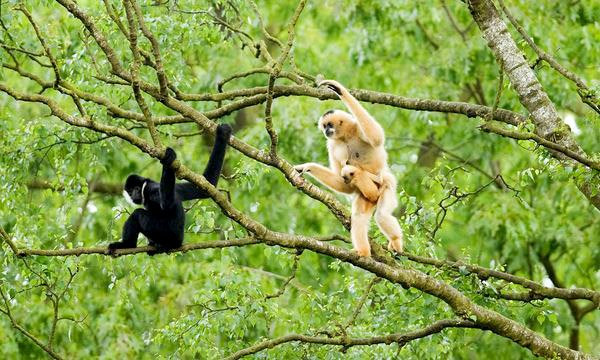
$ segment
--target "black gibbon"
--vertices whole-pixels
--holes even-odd
[[[176,184],[175,172],[171,167],[177,156],[173,149],[167,148],[164,156],[161,160],[163,167],[160,183],[134,174],[129,176],[125,182],[123,194],[127,200],[137,205],[143,205],[144,208],[138,208],[132,213],[124,224],[121,241],[109,244],[108,249],[111,254],[117,249],[136,247],[139,232],[147,237],[149,244],[157,249],[147,253],[151,255],[179,247],[183,244],[185,217],[182,201],[205,198],[209,197],[207,193],[193,184],[188,182]],[[213,186],[217,185],[220,176],[226,149],[232,130],[229,125],[222,124],[217,126],[215,143],[203,175]]]
[[[398,204],[396,196],[397,182],[387,164],[387,153],[384,147],[385,135],[383,129],[377,122],[348,91],[343,85],[333,80],[323,80],[317,86],[326,86],[337,94],[352,114],[339,110],[328,111],[319,119],[318,126],[327,138],[327,144],[330,167],[326,167],[316,163],[307,163],[295,166],[296,170],[301,173],[307,172],[332,190],[348,194],[354,194],[351,223],[351,237],[354,248],[360,256],[370,256],[370,247],[368,241],[368,229],[370,219],[376,206],[375,219],[378,226],[389,241],[388,246],[389,251],[403,252],[403,235],[399,223],[392,213]],[[381,190],[376,202],[370,200],[366,197],[350,183],[346,183],[341,175],[342,167],[347,164],[380,177],[382,181]]]

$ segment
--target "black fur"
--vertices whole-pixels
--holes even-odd
[[[331,114],[335,112],[335,110],[329,110],[325,112],[322,116],[322,117],[326,117],[326,116]]]
[[[126,221],[122,233],[122,241],[109,244],[108,249],[112,254],[116,249],[136,247],[139,233],[144,234],[148,239],[149,245],[154,246],[156,250],[148,253],[153,254],[180,247],[183,243],[185,215],[181,201],[196,199],[207,198],[208,194],[190,182],[175,184],[175,173],[171,166],[176,157],[175,151],[168,147],[161,162],[163,169],[160,183],[137,175],[130,175],[125,182],[124,190],[128,193],[134,203],[145,206],[135,210]],[[217,127],[215,143],[203,175],[212,185],[216,186],[220,176],[227,144],[231,135],[231,126],[221,124]]]

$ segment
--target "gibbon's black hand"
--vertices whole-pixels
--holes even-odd
[[[168,147],[165,151],[165,153],[164,157],[160,160],[161,164],[166,165],[170,165],[175,161],[176,157],[176,153],[172,148]]]
[[[334,84],[333,84],[327,80],[323,80],[325,81],[321,81],[317,86],[319,87],[324,86],[333,91],[338,95],[341,95],[341,89],[337,86]]]
[[[224,139],[227,141],[228,141],[230,137],[232,132],[232,128],[229,126],[225,124],[221,124],[223,125],[218,125],[216,131],[216,136],[219,138]]]

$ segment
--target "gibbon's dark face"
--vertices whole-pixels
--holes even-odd
[[[143,200],[142,189],[147,179],[137,175],[130,175],[127,179],[125,183],[123,194],[128,202],[138,205],[143,205]]]
[[[356,125],[354,120],[350,114],[340,110],[330,110],[321,116],[318,124],[319,128],[328,139],[341,139],[351,135]]]

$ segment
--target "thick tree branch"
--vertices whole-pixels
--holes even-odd
[[[535,52],[539,58],[545,61],[554,69],[563,76],[573,82],[577,86],[579,94],[583,102],[595,111],[600,114],[600,100],[594,91],[589,88],[579,76],[565,68],[550,55],[535,44],[534,40],[530,37],[505,5],[503,0],[499,0],[500,6],[513,26],[514,26],[524,39]]]
[[[499,65],[503,68],[519,97],[521,104],[530,112],[532,120],[535,126],[535,133],[543,138],[581,155],[587,157],[585,153],[576,142],[567,125],[562,122],[554,105],[543,89],[534,72],[529,66],[527,61],[510,34],[492,1],[488,0],[469,0],[468,2],[471,13],[489,47],[492,51]],[[584,182],[577,185],[580,190],[596,208],[600,210],[600,198],[593,184]],[[564,154],[551,151],[559,159],[565,159]]]

